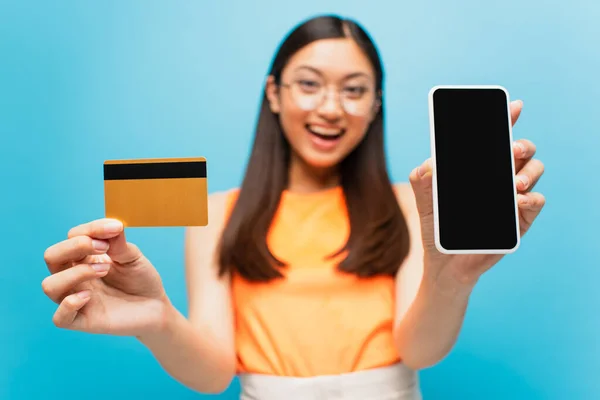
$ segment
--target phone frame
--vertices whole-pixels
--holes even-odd
[[[446,249],[442,246],[440,238],[439,215],[437,181],[436,140],[433,97],[436,90],[453,89],[467,89],[472,90],[501,89],[505,94],[508,119],[508,124],[510,148],[513,148],[513,140],[512,123],[510,109],[510,97],[507,89],[500,85],[436,85],[430,89],[428,96],[429,110],[430,136],[431,165],[432,171],[433,216],[434,220],[434,235],[435,245],[438,251],[444,254],[509,254],[513,253],[519,248],[521,241],[521,236],[519,220],[518,198],[517,194],[514,153],[511,152],[511,161],[512,179],[514,195],[515,221],[517,239],[514,247],[506,249],[472,249],[454,250]]]

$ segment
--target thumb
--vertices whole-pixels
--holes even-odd
[[[429,157],[425,162],[411,172],[409,178],[414,193],[420,221],[423,244],[426,250],[435,250],[434,233],[433,205],[432,180],[432,161]]]
[[[123,230],[120,234],[113,238],[109,239],[109,249],[106,254],[115,262],[122,265],[131,264],[135,263],[141,259],[143,255],[139,248],[135,244],[127,242],[124,231]]]

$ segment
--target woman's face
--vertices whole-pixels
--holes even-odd
[[[354,149],[364,137],[370,124],[377,112],[375,77],[373,68],[367,57],[352,39],[327,39],[314,42],[298,51],[290,60],[282,72],[280,87],[276,87],[272,79],[268,80],[267,93],[272,111],[278,113],[284,133],[292,148],[295,157],[316,168],[333,168]]]

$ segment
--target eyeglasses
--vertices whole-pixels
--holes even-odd
[[[365,116],[373,110],[378,100],[375,89],[371,83],[359,83],[357,84],[347,84],[340,88],[335,87],[334,93],[338,99],[336,99],[346,113],[356,116]],[[298,107],[306,111],[312,111],[322,106],[327,98],[331,91],[326,83],[317,79],[298,79],[288,83],[282,83],[279,86],[289,89],[292,98]]]

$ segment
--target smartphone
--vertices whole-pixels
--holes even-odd
[[[429,93],[429,107],[433,193],[434,231],[436,248],[446,254],[505,254],[515,252],[520,244],[520,238],[511,117],[509,94],[504,87],[496,85],[475,86],[471,85],[440,85],[432,88]]]

